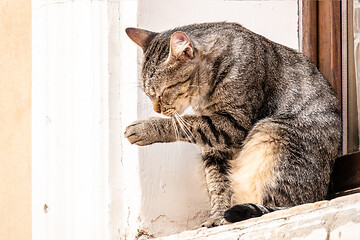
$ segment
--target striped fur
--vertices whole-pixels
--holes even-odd
[[[223,214],[231,205],[232,188],[228,177],[228,173],[230,168],[229,162],[226,160],[232,158],[232,152],[224,151],[211,151],[203,152],[203,159],[205,167],[205,173],[210,199],[211,208],[210,217],[207,221],[202,224],[202,226],[207,227],[211,227],[215,226],[220,225],[223,217]]]
[[[340,153],[341,132],[341,121],[338,101],[331,87],[312,63],[302,54],[267,39],[246,29],[239,24],[220,22],[188,25],[160,33],[156,33],[139,29],[128,29],[127,33],[144,51],[141,78],[142,87],[153,103],[154,110],[172,118],[154,118],[136,121],[126,129],[125,136],[130,142],[141,146],[159,142],[187,141],[201,146],[211,206],[210,218],[202,225],[210,227],[222,224],[225,210],[234,204],[239,204],[226,212],[226,220],[235,221],[258,216],[277,209],[324,199],[327,193],[331,170],[334,160]],[[190,104],[195,111],[195,115],[180,115]]]

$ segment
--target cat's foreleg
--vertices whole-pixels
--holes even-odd
[[[210,116],[202,115],[187,115],[183,116],[183,121],[190,127],[188,127],[191,132],[191,138],[183,138],[182,141],[196,142],[194,143],[205,148],[220,149],[231,149],[240,148],[243,140],[248,132],[248,126],[245,125],[241,119],[237,119],[231,115],[227,113],[223,112],[224,113],[215,114]]]
[[[154,143],[167,142],[184,141],[191,142],[206,148],[223,148],[221,149],[239,148],[243,140],[247,133],[247,128],[241,124],[241,122],[229,114],[224,113],[211,116],[187,115],[181,117],[179,116],[175,118],[176,120],[168,118],[153,118],[136,121],[127,127],[125,132],[125,136],[132,144],[136,144],[140,146],[148,145]]]
[[[221,225],[225,222],[224,219],[224,212],[230,208],[232,192],[230,183],[228,178],[229,162],[232,154],[230,152],[222,151],[213,151],[204,153],[202,157],[204,162],[205,170],[206,181],[210,200],[211,207],[210,216],[202,225],[202,227],[213,227]]]
[[[168,118],[153,118],[136,121],[127,127],[124,135],[132,144],[136,144],[142,146],[160,142],[167,142],[184,141],[191,142],[206,148],[236,148],[240,147],[243,140],[247,133],[247,128],[234,118],[231,115],[222,113],[222,115],[204,116],[200,116],[186,115],[182,117],[179,116],[172,119]]]

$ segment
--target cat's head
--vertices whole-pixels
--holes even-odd
[[[184,32],[174,31],[170,31],[161,33],[157,33],[137,28],[127,28],[126,33],[136,44],[142,48],[143,52],[143,59],[141,76],[142,86],[143,90],[151,100],[155,111],[168,116],[174,115],[175,111],[180,114],[191,104],[191,100],[196,94],[198,90],[194,78],[195,70],[197,66],[197,53],[192,42]]]

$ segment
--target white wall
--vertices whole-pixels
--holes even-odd
[[[139,0],[138,23],[139,27],[149,28],[158,31],[164,30],[178,26],[187,24],[214,21],[234,21],[239,23],[251,30],[264,36],[274,41],[285,45],[298,50],[298,1],[294,0],[277,0],[273,1],[269,0],[254,0],[250,1],[224,0],[212,0],[208,1],[200,0],[187,0],[183,1],[179,0]]]
[[[132,239],[136,237],[159,236],[195,228],[206,218],[209,208],[207,192],[198,147],[186,143],[160,144],[140,148],[129,144],[123,137],[124,128],[133,121],[154,115],[150,102],[139,89],[138,75],[140,51],[126,36],[124,28],[135,25],[157,31],[189,23],[211,21],[236,21],[255,31],[290,47],[297,48],[298,1],[223,1],[123,0],[33,0],[33,85],[32,98],[33,220],[33,239],[39,240],[64,239]]]
[[[108,210],[109,197],[108,172],[109,140],[108,83],[108,69],[107,6],[106,1],[54,1],[32,0],[32,147],[32,239],[36,240],[69,239],[109,239],[109,223]]]

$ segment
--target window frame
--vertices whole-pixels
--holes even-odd
[[[358,151],[359,142],[358,135],[357,110],[355,80],[349,76],[351,73],[351,65],[348,64],[349,59],[348,54],[351,58],[351,36],[347,31],[351,32],[352,10],[351,2],[345,1],[314,1],[302,0],[302,33],[302,51],[318,68],[334,89],[340,101],[342,113],[343,129],[343,155],[337,158],[335,163],[329,191],[329,198],[360,192],[360,154]]]

